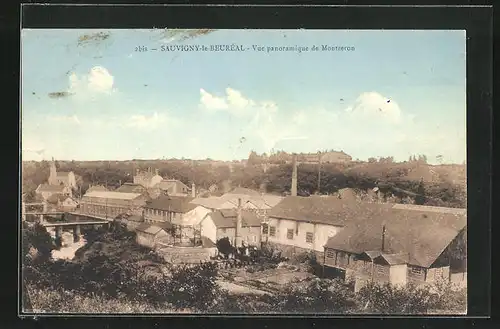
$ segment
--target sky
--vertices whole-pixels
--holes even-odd
[[[22,31],[21,134],[23,160],[112,160],[177,158],[230,160],[247,158],[250,151],[271,153],[280,150],[291,152],[314,152],[327,149],[342,150],[358,160],[391,156],[397,161],[406,161],[411,155],[426,154],[429,163],[463,163],[466,158],[466,85],[465,31],[313,30],[217,30],[188,38],[189,30],[24,30]],[[243,50],[210,51],[210,45],[232,45]],[[208,51],[198,50],[182,51],[172,46],[206,46]]]

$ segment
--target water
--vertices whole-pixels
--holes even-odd
[[[62,247],[58,250],[52,250],[52,258],[56,260],[60,259],[71,260],[73,259],[77,250],[85,245],[86,243],[85,239],[80,235],[80,241],[76,243],[73,242],[73,233],[69,232],[62,232]],[[56,235],[54,228],[48,228],[47,231],[54,240]]]

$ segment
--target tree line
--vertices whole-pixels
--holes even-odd
[[[62,171],[72,171],[77,175],[79,188],[75,191],[76,195],[83,194],[92,185],[102,185],[112,190],[127,182],[132,182],[136,169],[145,170],[149,168],[158,169],[160,175],[181,181],[190,187],[193,182],[200,189],[208,190],[215,186],[221,191],[225,192],[231,188],[239,186],[282,195],[290,192],[291,186],[292,164],[274,165],[267,169],[259,165],[247,165],[235,164],[232,170],[226,165],[197,164],[193,162],[173,161],[129,162],[104,162],[99,165],[83,162],[79,163],[74,161],[55,165]],[[466,192],[463,186],[455,185],[447,181],[424,182],[406,178],[413,165],[408,163],[385,165],[391,159],[381,159],[376,163],[368,163],[363,166],[354,167],[341,164],[324,164],[320,166],[312,164],[298,164],[298,194],[305,196],[315,194],[332,194],[343,188],[351,188],[363,191],[379,187],[384,197],[389,196],[394,197],[397,202],[405,202],[409,199],[420,204],[453,207],[466,207]],[[43,161],[23,169],[23,191],[34,191],[39,184],[46,182],[49,172],[49,163]]]

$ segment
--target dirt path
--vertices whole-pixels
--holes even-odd
[[[232,293],[239,294],[260,294],[258,295],[271,294],[268,292],[264,291],[243,286],[229,282],[220,280],[216,281],[220,286],[222,288],[227,290]]]

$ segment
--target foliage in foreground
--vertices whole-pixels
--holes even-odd
[[[453,291],[448,284],[440,284],[433,290],[428,287],[409,286],[402,288],[385,285],[368,284],[355,295],[351,285],[337,280],[314,279],[302,284],[293,283],[271,296],[241,296],[233,295],[220,288],[217,282],[217,268],[212,264],[203,264],[192,267],[170,268],[165,264],[158,263],[146,252],[141,259],[137,250],[135,256],[122,259],[122,255],[119,251],[128,248],[130,241],[113,240],[113,234],[122,235],[123,231],[105,233],[113,248],[107,250],[105,245],[95,249],[90,248],[84,253],[84,257],[74,262],[47,260],[34,262],[25,262],[23,270],[27,285],[31,287],[31,301],[35,310],[41,310],[59,312],[170,312],[167,310],[189,310],[193,312],[216,313],[331,313],[344,314],[349,313],[422,314],[435,310],[454,310],[458,313],[465,311],[466,299],[465,291]],[[36,234],[26,233],[28,245],[44,246],[47,242],[42,231]],[[151,273],[147,268],[168,268],[168,273],[159,271]],[[103,243],[97,236],[93,243]],[[300,261],[313,261],[308,256]],[[140,264],[147,264],[146,268]]]

